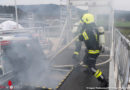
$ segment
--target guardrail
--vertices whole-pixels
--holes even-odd
[[[117,89],[121,89],[125,90],[128,89],[129,80],[130,72],[130,41],[124,36],[119,32],[120,31],[116,29],[114,32],[114,37],[115,35],[114,40],[114,74],[116,82],[116,87]]]

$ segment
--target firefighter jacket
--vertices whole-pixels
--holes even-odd
[[[79,37],[79,40],[84,42],[87,49],[88,49],[88,53],[91,54],[98,54],[100,49],[99,46],[99,33],[97,28],[95,24],[96,23],[86,24],[84,23],[83,27],[82,28],[82,32]]]

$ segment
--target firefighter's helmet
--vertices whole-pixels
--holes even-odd
[[[87,24],[93,23],[94,21],[94,16],[92,14],[88,13],[86,14],[84,14],[81,19],[81,21]]]

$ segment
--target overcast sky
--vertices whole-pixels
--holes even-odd
[[[115,0],[114,3],[114,5],[115,9],[122,10],[126,10],[130,11],[130,0]]]
[[[16,0],[17,2],[17,4],[21,4],[19,5],[23,4],[22,5],[35,4],[45,4],[52,3],[57,4],[61,1],[59,0]],[[0,4],[4,4],[9,5],[7,4],[11,5],[15,3],[14,2],[15,0],[4,0],[0,0]]]
[[[27,5],[30,4],[49,4],[47,3],[56,4],[60,4],[60,0],[16,0],[17,2],[17,4]],[[116,1],[112,0],[114,1],[114,8],[117,10],[129,10],[130,12],[130,0],[114,0]],[[7,5],[13,5],[15,0],[0,0],[0,6],[1,4],[4,5],[6,4]],[[61,0],[65,2],[67,0]]]

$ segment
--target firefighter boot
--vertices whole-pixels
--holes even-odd
[[[74,59],[78,62],[79,62],[80,56],[79,57],[79,52],[75,51],[72,57]]]
[[[96,71],[94,75],[98,80],[99,81],[101,82],[100,87],[108,87],[108,80],[106,80],[104,76],[100,70],[99,69],[97,70]]]
[[[100,87],[108,87],[108,81],[104,79],[105,80],[101,81]]]
[[[105,79],[103,75],[102,76],[98,78],[97,78],[99,82],[100,80],[100,84],[99,87],[102,87],[107,88],[108,86],[108,80]]]

